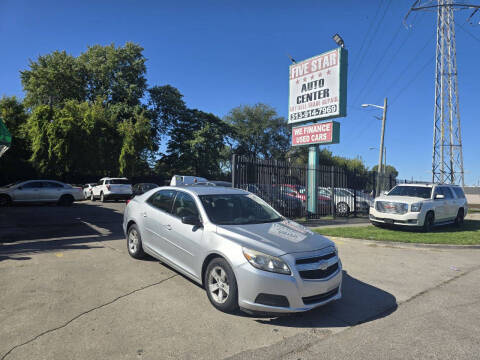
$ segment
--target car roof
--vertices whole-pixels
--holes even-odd
[[[105,178],[101,178],[100,181],[105,180],[128,180],[128,178],[124,177],[103,177]]]
[[[454,184],[435,183],[404,183],[406,184],[399,183],[401,184],[397,184],[397,186],[409,186],[424,187],[443,186],[456,186],[458,187],[460,185]]]
[[[232,194],[249,194],[249,192],[240,189],[223,187],[213,186],[205,186],[197,185],[193,186],[184,185],[180,186],[168,186],[162,187],[159,189],[185,190],[188,192],[193,193],[199,195],[211,195]]]

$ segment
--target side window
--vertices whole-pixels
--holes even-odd
[[[465,196],[462,188],[458,187],[452,187],[451,189],[454,191],[457,197],[458,198],[462,199],[466,197]]]
[[[37,188],[41,188],[42,187],[42,183],[39,181],[33,181],[28,183],[27,183],[23,185],[22,184],[22,188],[27,189]]]
[[[150,205],[166,212],[171,213],[172,209],[172,205],[175,197],[176,191],[172,190],[161,190],[152,195],[147,201]]]
[[[173,205],[173,212],[172,210],[173,215],[180,217],[189,216],[198,216],[199,214],[198,209],[194,200],[192,196],[186,193],[182,192],[178,192]]]
[[[445,197],[445,199],[452,199],[453,197],[453,195],[449,187],[442,187],[441,189],[440,187],[441,192]]]
[[[53,182],[46,181],[48,182],[43,182],[43,187],[50,188],[62,188],[64,187],[60,184]]]

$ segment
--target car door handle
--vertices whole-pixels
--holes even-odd
[[[164,226],[166,227],[165,228],[170,231],[172,230],[172,226],[168,224]]]

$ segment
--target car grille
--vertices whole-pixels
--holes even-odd
[[[320,269],[310,270],[299,271],[300,276],[304,279],[310,280],[315,279],[323,279],[328,277],[333,274],[339,269],[338,262],[328,267],[324,270]]]
[[[338,287],[328,292],[321,294],[307,297],[303,297],[302,299],[305,305],[307,305],[320,302],[327,300],[332,297],[338,293],[339,288]]]
[[[383,201],[376,201],[375,206],[376,210],[383,213],[402,214],[403,214],[407,213],[408,209],[408,204],[404,203],[400,203]]]
[[[324,255],[309,258],[297,259],[296,262],[297,265],[304,264],[308,264],[315,263],[321,260],[326,260],[331,258],[335,256],[335,250]]]

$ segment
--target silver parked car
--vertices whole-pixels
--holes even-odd
[[[333,242],[282,216],[259,197],[244,190],[220,187],[200,186],[184,186],[180,187],[161,187],[134,198],[128,204],[124,213],[123,227],[126,235],[128,251],[132,257],[139,258],[147,253],[167,264],[203,286],[211,303],[219,310],[230,312],[239,308],[247,312],[282,313],[306,311],[341,298],[342,268],[337,249]]]
[[[4,206],[17,202],[52,202],[57,203],[60,205],[70,205],[75,201],[83,200],[84,197],[82,188],[69,185],[58,181],[48,180],[29,180],[10,184],[0,188],[0,206]]]

